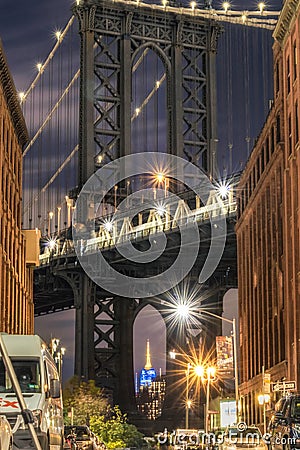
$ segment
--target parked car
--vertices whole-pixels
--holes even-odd
[[[72,444],[72,448],[76,448],[78,450],[98,450],[98,445],[96,436],[91,431],[88,426],[84,425],[79,426],[65,426],[64,431],[66,441],[68,437],[72,437],[72,439],[69,438]],[[73,444],[73,438],[76,441]]]
[[[263,439],[260,431],[258,427],[253,427],[251,426],[242,431],[235,427],[230,427],[225,431],[224,438],[222,446],[221,445],[222,450],[233,450],[246,449],[244,448],[255,450],[267,450],[267,446]]]
[[[3,450],[11,450],[12,448],[12,442],[13,440],[12,435],[12,431],[9,423],[4,415],[0,415],[0,449]]]
[[[274,412],[269,423],[270,445],[273,450],[295,449],[300,448],[300,394],[292,394],[281,399],[276,403]]]

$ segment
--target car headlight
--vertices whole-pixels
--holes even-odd
[[[34,410],[32,412],[34,420],[34,422],[33,424],[35,428],[39,428],[41,424],[42,415],[42,411],[38,409]]]

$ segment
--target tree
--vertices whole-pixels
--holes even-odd
[[[63,392],[64,414],[65,425],[71,425],[71,419],[68,414],[72,407],[74,412],[73,419],[73,425],[83,425],[89,422],[91,417],[97,417],[106,416],[108,409],[108,402],[104,394],[103,390],[95,386],[95,382],[92,380],[85,382],[80,381],[78,377],[74,376],[68,382]]]
[[[63,392],[64,408],[64,418],[66,426],[71,424],[71,419],[68,414],[72,407],[74,412],[73,421],[73,425],[81,425],[88,424],[90,428],[107,447],[108,449],[112,449],[128,447],[142,447],[145,443],[143,440],[143,436],[134,425],[128,423],[126,415],[121,412],[118,406],[112,408],[110,407],[102,389],[96,387],[94,381],[84,382],[80,381],[78,377],[74,376],[67,384]]]
[[[96,416],[91,417],[90,425],[92,430],[106,446],[108,449],[112,449],[128,447],[134,447],[141,448],[145,444],[142,433],[140,433],[134,425],[127,423],[127,416],[121,412],[118,406],[115,406],[110,412],[108,416],[94,417]]]

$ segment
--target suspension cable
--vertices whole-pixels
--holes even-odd
[[[67,94],[74,83],[78,78],[80,74],[80,70],[78,70],[75,74],[63,93],[49,113],[42,124],[28,144],[24,150],[23,155],[24,158],[36,140],[40,135],[47,124],[51,119],[53,115]]]
[[[72,159],[75,154],[77,153],[79,147],[78,143],[73,149],[71,152],[56,171],[43,187],[37,194],[35,197],[28,201],[25,207],[24,208],[24,214],[28,213],[27,212],[31,207],[34,202],[38,200],[41,194],[45,192],[48,188],[55,180],[65,167]]]
[[[132,121],[141,113],[143,109],[149,102],[155,93],[160,87],[163,82],[166,78],[166,74],[163,74],[161,78],[158,80],[153,88],[145,99],[141,104],[140,107],[138,107],[136,108],[134,113],[131,118],[131,122]]]
[[[31,84],[27,90],[20,98],[20,104],[24,103],[26,99],[32,90],[33,90],[44,71],[55,54],[56,50],[58,49],[69,29],[73,23],[76,16],[72,15],[66,26],[62,32],[60,33],[56,43],[55,44],[53,48],[50,52],[47,58],[43,64],[39,67],[39,69],[38,73]]]

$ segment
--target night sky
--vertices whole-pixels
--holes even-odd
[[[220,39],[218,80],[219,158],[220,172],[229,171],[231,165],[233,170],[240,170],[245,163],[252,145],[266,117],[268,108],[268,99],[272,99],[272,82],[271,31],[264,31],[262,35],[256,30],[250,35],[247,30],[237,38],[238,31],[225,28],[225,32]],[[72,0],[1,0],[0,17],[0,35],[17,91],[25,91],[36,74],[36,63],[45,59],[55,42],[54,32],[65,26],[71,14]],[[65,364],[65,378],[71,375],[71,365],[74,349],[74,311],[50,316],[36,320],[36,331],[47,340],[52,336],[61,337],[67,349]],[[158,370],[163,364],[163,352],[159,353],[161,335],[163,328],[152,311],[144,312],[144,316],[152,317],[152,321],[141,319],[143,327],[137,325],[135,329],[136,337],[136,368],[140,369],[144,362],[146,339],[150,337],[153,356],[153,365]],[[234,0],[232,9],[245,10],[255,10],[258,2]],[[279,10],[281,6],[281,0],[268,0],[268,9]],[[244,52],[243,43],[249,41],[256,51],[256,56],[249,52]],[[229,144],[233,144],[232,161],[229,161]],[[219,9],[221,2],[215,1],[212,6]],[[246,137],[250,139],[247,145]]]

